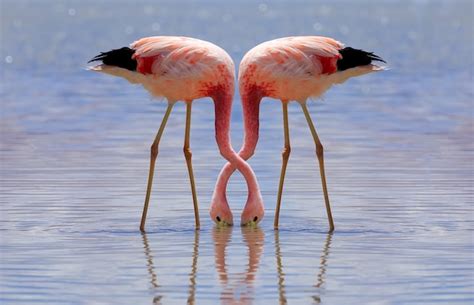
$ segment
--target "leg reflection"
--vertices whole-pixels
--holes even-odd
[[[231,238],[233,227],[215,227],[213,231],[213,238],[215,246],[215,259],[216,267],[222,287],[221,300],[221,304],[252,304],[254,297],[254,289],[253,285],[256,273],[258,270],[261,255],[263,251],[264,237],[263,231],[257,227],[241,227],[243,239],[248,249],[248,262],[246,271],[242,273],[234,274],[229,275],[226,263],[226,248]]]
[[[328,233],[325,242],[322,254],[320,257],[320,266],[319,271],[317,276],[317,280],[315,286],[316,288],[320,288],[325,282],[325,275],[327,267],[327,263],[332,239],[332,233]]]
[[[157,276],[154,270],[153,257],[153,256],[150,249],[149,244],[146,233],[143,231],[141,231],[145,254],[147,262],[147,270],[150,276],[150,283],[152,287],[153,290],[157,290],[160,286],[158,283]],[[157,305],[161,305],[161,301],[162,295],[156,295],[153,299],[153,303],[151,304]]]
[[[145,254],[147,262],[147,268],[148,272],[150,275],[150,282],[152,287],[154,288],[158,288],[159,286],[157,279],[156,273],[154,271],[153,258],[149,245],[146,233],[141,231]]]
[[[322,288],[325,282],[325,277],[330,249],[332,238],[333,233],[329,232],[326,237],[322,253],[320,257],[320,262],[319,273],[318,271],[316,282],[314,286],[318,290]],[[312,297],[314,302],[318,304],[322,301],[320,295],[315,295]]]
[[[189,275],[189,284],[187,304],[191,305],[195,304],[196,279],[197,269],[197,265],[199,242],[199,231],[197,230],[193,233],[195,234],[194,239],[193,251],[191,271]],[[153,290],[158,290],[160,287],[155,270],[152,252],[148,240],[147,235],[143,230],[141,233],[144,246],[144,250],[147,262],[147,269],[150,276],[150,282]],[[160,305],[162,304],[161,300],[163,297],[160,293],[153,298],[153,305]]]
[[[280,231],[276,230],[274,231],[275,237],[275,251],[277,266],[278,280],[279,302],[280,305],[287,304],[286,293],[285,289],[284,276],[282,264],[281,253],[281,251],[279,239],[279,232]]]
[[[193,249],[193,255],[191,271],[189,275],[189,287],[188,291],[189,291],[187,302],[188,305],[192,305],[195,304],[196,279],[197,269],[197,263],[199,252],[198,253],[199,247],[199,230],[195,230],[194,234],[195,233]]]
[[[280,305],[284,305],[287,304],[286,292],[285,285],[285,280],[284,276],[282,259],[281,250],[280,244],[279,231],[274,231],[275,237],[275,251],[277,270],[278,280],[279,302]],[[324,286],[325,280],[325,276],[328,262],[328,258],[330,251],[330,247],[332,239],[332,233],[328,233],[326,237],[325,241],[320,258],[320,262],[319,269],[314,287],[318,290]],[[311,297],[315,303],[319,304],[321,301],[320,295],[315,295]]]

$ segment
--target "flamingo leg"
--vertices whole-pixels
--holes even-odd
[[[280,179],[277,200],[277,204],[275,212],[274,227],[276,229],[278,229],[279,221],[279,217],[283,188],[286,171],[287,166],[291,150],[290,143],[289,135],[288,112],[288,101],[282,101],[283,112],[284,134],[284,147],[282,153],[282,163]]]
[[[318,159],[323,191],[329,225],[329,232],[334,231],[334,225],[329,199],[326,181],[324,165],[323,148],[313,123],[311,117],[307,108],[306,103],[301,103],[302,108],[312,135],[315,143],[316,149],[316,154]]]
[[[174,103],[170,102],[168,106],[166,111],[159,129],[151,147],[151,152],[149,173],[148,180],[147,189],[144,206],[141,220],[140,229],[143,233],[144,230],[146,219],[149,202],[151,193],[154,171],[156,159],[158,155],[158,146],[165,127],[169,116],[172,110]]]
[[[192,152],[190,148],[190,135],[191,119],[191,115],[192,101],[186,101],[186,118],[185,137],[183,150],[186,160],[189,175],[192,194],[194,208],[195,218],[195,223],[196,229],[200,229],[200,223],[198,206],[198,202],[196,193],[194,176],[193,172],[192,161]]]

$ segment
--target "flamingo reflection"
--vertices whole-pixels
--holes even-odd
[[[275,252],[277,267],[278,280],[279,302],[280,305],[286,305],[287,303],[285,282],[282,259],[280,243],[279,233],[278,229],[274,231],[275,237]],[[319,290],[324,286],[325,280],[325,276],[327,268],[328,260],[332,238],[332,233],[328,233],[326,237],[321,256],[320,257],[320,263],[318,271],[316,278],[316,282],[313,287]],[[318,304],[322,301],[319,295],[313,295],[312,298],[315,303]]]
[[[229,266],[226,262],[226,250],[232,239],[232,235],[233,227],[227,226],[225,227],[215,227],[212,232],[212,236],[214,244],[214,252],[215,266],[219,277],[219,281],[222,287],[220,296],[221,304],[244,305],[251,305],[255,298],[255,277],[258,271],[263,251],[265,233],[258,227],[241,227],[242,238],[247,248],[247,256],[248,262],[244,272],[236,273],[232,273],[227,270]],[[320,257],[319,268],[317,269],[316,280],[313,286],[315,293],[311,297],[314,304],[319,304],[321,301],[320,293],[325,284],[326,278],[326,274],[332,239],[332,233],[328,233],[324,242]],[[280,232],[276,229],[274,236],[276,266],[278,281],[278,297],[280,305],[284,305],[288,304],[283,259],[280,243]],[[195,231],[191,265],[189,277],[187,305],[195,305],[195,301],[197,268],[199,252],[199,231]],[[153,291],[159,292],[161,286],[156,274],[153,259],[153,255],[147,238],[147,234],[143,232],[142,235],[146,260],[147,269],[150,276],[150,283]],[[160,293],[153,298],[153,305],[159,305],[163,304],[163,295]]]
[[[226,260],[226,248],[231,238],[233,227],[225,226],[227,227],[215,227],[213,231],[213,237],[215,248],[215,259],[216,267],[222,287],[221,298],[221,304],[244,305],[249,305],[253,303],[254,297],[254,286],[255,274],[257,273],[263,248],[264,240],[264,233],[259,227],[241,227],[243,239],[247,246],[248,250],[248,260],[247,269],[242,273],[228,275]]]
[[[194,235],[193,251],[192,260],[191,271],[189,275],[189,283],[187,303],[189,305],[195,305],[196,278],[198,257],[199,241],[199,230],[194,231],[195,237]],[[147,235],[143,230],[142,237],[147,264],[147,269],[150,276],[150,283],[153,290],[158,290],[160,286],[154,268],[153,260],[153,256],[150,249],[147,237]],[[153,298],[153,305],[160,305],[162,304],[161,300],[163,296],[160,293]]]

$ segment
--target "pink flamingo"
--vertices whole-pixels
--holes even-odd
[[[319,97],[334,84],[340,84],[352,77],[383,70],[383,67],[372,65],[372,61],[384,61],[375,54],[343,46],[340,42],[330,38],[315,36],[305,37],[287,37],[265,42],[251,49],[244,57],[239,68],[239,88],[242,100],[245,133],[244,142],[239,154],[245,161],[253,155],[258,141],[259,121],[259,110],[260,102],[263,97],[269,97],[282,100],[283,110],[284,134],[284,148],[282,153],[283,157],[274,223],[274,227],[278,228],[279,216],[284,179],[287,165],[291,150],[290,145],[288,121],[288,101],[297,101],[301,106],[308,124],[315,143],[329,225],[329,231],[334,231],[334,226],[326,183],[323,153],[323,148],[305,103],[309,97]],[[219,209],[223,202],[226,204],[225,191],[228,180],[235,169],[233,164],[227,163],[221,171],[216,187],[211,208]],[[255,217],[261,220],[263,216],[263,206],[246,205],[242,213],[241,223],[248,223],[251,218]]]
[[[230,122],[234,88],[234,64],[229,55],[221,48],[211,43],[193,38],[160,36],[143,38],[131,44],[130,48],[126,47],[99,54],[90,61],[102,61],[102,64],[92,67],[91,70],[124,78],[133,84],[140,84],[155,97],[165,97],[168,101],[168,106],[160,127],[151,147],[150,164],[146,196],[139,230],[144,231],[145,224],[150,197],[156,159],[158,155],[158,146],[168,118],[176,101],[184,101],[186,105],[186,121],[184,145],[183,149],[189,173],[195,216],[196,229],[200,227],[198,207],[192,164],[192,156],[190,143],[191,106],[194,99],[205,97],[211,97],[215,105],[215,131],[216,139],[221,155],[243,174],[248,186],[248,206],[262,206],[262,200],[255,174],[251,168],[232,148],[229,133]],[[232,214],[227,204],[214,206],[215,220],[223,223],[232,224]]]

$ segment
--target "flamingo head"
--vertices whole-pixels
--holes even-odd
[[[219,226],[232,226],[233,224],[233,216],[227,201],[224,194],[223,198],[222,196],[217,196],[220,197],[214,196],[213,196],[211,204],[210,213],[211,219]]]
[[[241,226],[255,226],[263,219],[264,213],[264,209],[263,200],[259,194],[255,196],[250,196],[245,206],[241,216]]]

